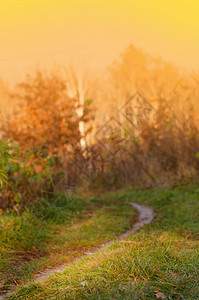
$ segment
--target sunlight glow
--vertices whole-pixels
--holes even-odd
[[[188,1],[184,0],[144,0],[104,1],[79,0],[74,1],[62,0],[9,0],[0,2],[0,34],[1,38],[0,59],[0,76],[10,79],[19,77],[32,67],[48,67],[56,63],[67,63],[72,60],[77,62],[84,61],[91,67],[100,68],[110,64],[128,44],[132,43],[152,54],[159,55],[183,68],[190,69],[199,67],[199,41],[198,37],[199,27],[199,2],[195,0]]]

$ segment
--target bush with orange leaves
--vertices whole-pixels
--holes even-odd
[[[81,150],[81,142],[89,130],[89,126],[91,119],[90,108],[87,102],[82,108],[77,98],[70,98],[68,94],[67,85],[63,77],[57,73],[51,73],[37,72],[34,76],[27,76],[25,81],[18,85],[17,91],[13,96],[21,101],[21,107],[15,112],[14,116],[2,124],[1,129],[3,136],[3,140],[11,139],[20,147],[21,157],[27,156],[27,150],[34,154],[25,162],[28,169],[34,163],[34,171],[36,175],[45,172],[46,166],[46,162],[53,158],[54,161],[50,177],[53,181],[53,185],[46,184],[43,179],[39,181],[38,188],[34,185],[34,191],[38,190],[38,195],[41,196],[42,184],[47,192],[53,192],[54,184],[58,184],[64,180],[63,169],[66,175],[69,171],[68,166],[73,160],[76,153]],[[24,179],[17,184],[23,192],[27,196],[26,190],[31,188],[26,183],[28,182]],[[80,123],[84,125],[84,133],[80,129]],[[34,199],[38,198],[34,192]],[[28,203],[32,199],[27,199]]]
[[[82,109],[83,113],[80,117],[77,112],[80,107],[78,99],[71,98],[68,96],[67,85],[63,78],[57,74],[48,74],[37,72],[35,76],[27,76],[26,80],[18,86],[18,93],[13,96],[21,99],[22,107],[15,113],[15,117],[7,121],[2,127],[4,137],[11,138],[24,149],[33,149],[45,145],[46,151],[54,155],[58,155],[64,152],[72,154],[74,150],[79,148],[82,137],[79,127],[79,122],[88,122],[88,111],[89,109],[87,105]]]

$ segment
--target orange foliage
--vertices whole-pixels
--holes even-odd
[[[21,99],[23,103],[22,108],[15,113],[15,118],[13,118],[3,125],[4,136],[13,138],[21,146],[25,149],[39,147],[45,145],[48,151],[53,154],[65,151],[70,152],[80,147],[81,134],[79,130],[79,122],[84,121],[87,117],[87,110],[85,107],[83,116],[80,118],[77,113],[80,105],[77,99],[73,99],[68,96],[66,83],[62,77],[56,74],[45,74],[38,71],[35,76],[32,77],[28,76],[25,82],[21,83],[19,86],[19,90],[17,97]]]

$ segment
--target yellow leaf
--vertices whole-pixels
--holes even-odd
[[[163,293],[159,292],[158,291],[155,295],[157,299],[165,299],[166,297]]]

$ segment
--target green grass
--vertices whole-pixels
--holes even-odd
[[[135,219],[135,210],[127,204],[120,200],[94,198],[86,200],[75,198],[69,198],[62,195],[53,197],[50,201],[44,199],[33,209],[24,211],[20,216],[12,213],[6,213],[0,216],[0,291],[4,291],[14,285],[23,283],[30,279],[35,275],[38,275],[47,268],[51,268],[61,264],[69,262],[82,255],[87,251],[95,248],[108,241],[113,239],[130,228]]]
[[[159,295],[166,299],[174,299],[178,300],[183,299],[199,299],[199,188],[189,186],[163,190],[135,191],[122,192],[108,196],[110,202],[114,199],[126,201],[133,201],[145,204],[153,207],[157,214],[157,217],[152,224],[146,226],[138,232],[121,241],[116,242],[100,253],[82,259],[72,264],[63,271],[49,278],[44,282],[36,284],[32,284],[27,287],[19,287],[15,295],[11,296],[10,299],[116,299],[157,299]]]

